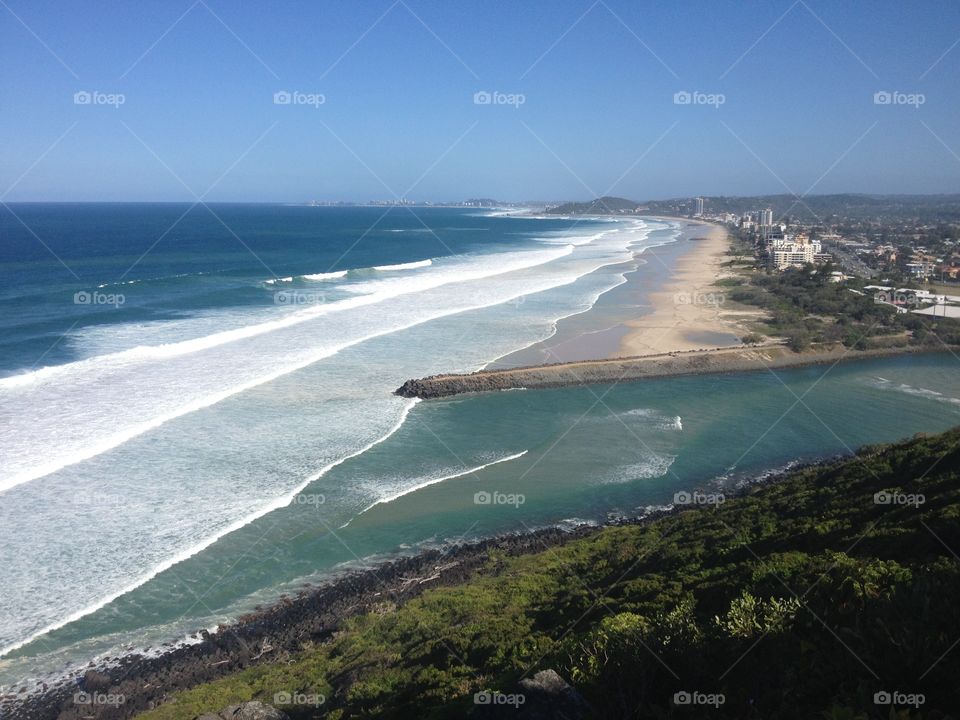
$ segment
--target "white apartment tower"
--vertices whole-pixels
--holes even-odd
[[[696,197],[695,200],[695,216],[702,216],[704,213],[704,197]]]
[[[821,253],[821,243],[816,240],[811,240],[805,235],[799,234],[797,235],[788,235],[781,239],[776,239],[771,242],[769,249],[770,258],[774,266],[779,270],[783,270],[789,267],[797,267],[814,263],[817,255]]]

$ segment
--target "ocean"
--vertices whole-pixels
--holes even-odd
[[[644,383],[495,393],[419,403],[390,394],[406,379],[442,372],[472,371],[539,346],[544,340],[607,329],[626,313],[642,311],[615,301],[630,283],[643,289],[666,271],[648,261],[656,247],[660,264],[682,250],[682,222],[648,218],[571,220],[472,209],[154,204],[14,204],[0,213],[0,581],[7,599],[0,608],[0,686],[56,673],[123,651],[155,651],[301,588],[396,554],[541,526],[592,523],[670,503],[676,491],[727,486],[789,463],[847,453],[857,446],[950,427],[960,420],[960,378],[952,355],[928,355],[765,373],[651,380]]]

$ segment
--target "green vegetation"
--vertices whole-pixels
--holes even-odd
[[[790,477],[713,507],[671,514],[644,525],[612,527],[535,555],[490,558],[483,572],[461,586],[431,590],[399,608],[386,603],[377,612],[354,618],[328,643],[185,692],[142,717],[152,720],[187,720],[235,702],[258,698],[272,704],[275,693],[323,693],[322,713],[331,718],[462,717],[474,710],[471,694],[486,689],[515,693],[518,679],[545,668],[555,669],[588,700],[596,717],[835,718],[936,718],[960,705],[960,649],[949,652],[960,636],[960,564],[954,551],[960,548],[960,428],[892,446],[863,448],[854,458],[794,472]],[[875,692],[923,693],[922,706],[898,712],[874,704]],[[719,708],[674,706],[673,694],[684,691],[726,696]],[[898,493],[890,504],[876,503],[875,492]],[[317,711],[285,707],[293,716],[314,717]]]
[[[960,344],[960,322],[956,319],[899,313],[891,305],[876,302],[873,291],[863,289],[865,282],[857,280],[838,283],[829,280],[832,267],[829,263],[819,268],[809,266],[778,272],[755,268],[723,281],[728,300],[762,308],[769,314],[769,318],[755,325],[754,332],[786,338],[791,349],[800,352],[817,343],[840,344],[857,350],[914,346],[940,347]],[[747,240],[735,239],[733,253],[740,257],[746,252],[742,247]]]

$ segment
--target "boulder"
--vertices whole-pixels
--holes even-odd
[[[469,716],[477,720],[561,720],[585,720],[592,716],[587,701],[553,669],[539,672],[531,678],[522,679],[517,688],[509,693],[500,692],[494,693],[486,691],[474,695],[474,708]]]
[[[581,694],[564,680],[554,669],[539,671],[531,678],[526,678],[520,681],[520,691],[525,697],[524,709],[524,718],[562,718],[566,720],[579,720],[590,716],[588,704]]]
[[[94,670],[88,670],[83,677],[82,686],[85,691],[92,692],[100,692],[108,690],[113,684],[110,676],[105,673]]]

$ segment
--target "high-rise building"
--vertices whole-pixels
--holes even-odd
[[[704,212],[704,197],[697,197],[695,200],[695,216],[702,216]]]
[[[789,236],[772,241],[769,248],[770,258],[775,267],[780,270],[790,267],[802,266],[809,263],[814,263],[821,251],[821,243],[816,240],[811,240],[805,235],[800,234],[793,236]]]
[[[773,213],[772,209],[768,208],[761,212],[760,224],[766,227],[769,227],[773,225]]]

